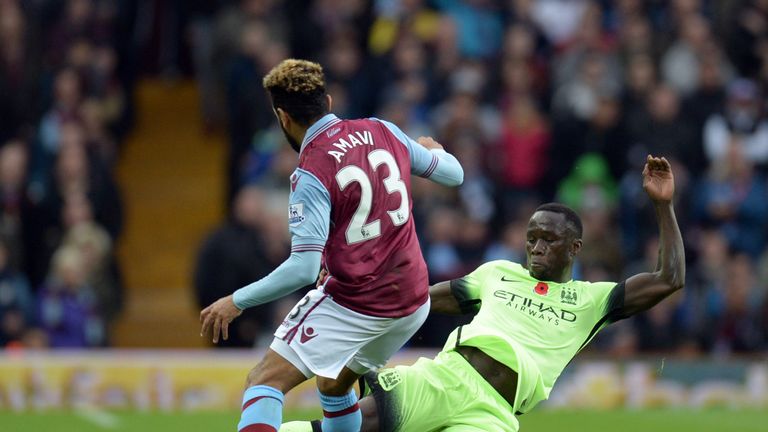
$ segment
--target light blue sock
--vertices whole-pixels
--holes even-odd
[[[357,402],[358,400],[353,389],[346,396],[328,396],[321,393],[319,394],[324,416],[322,423],[322,428],[323,432],[359,432],[362,424],[362,415]]]
[[[277,432],[282,422],[282,411],[284,399],[283,393],[276,389],[268,386],[261,385],[249,387],[244,393],[242,413],[238,428],[238,432]]]

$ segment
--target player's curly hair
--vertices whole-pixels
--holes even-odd
[[[326,89],[322,66],[311,61],[295,59],[286,59],[272,69],[263,79],[263,87],[269,92],[274,109],[280,108],[287,112],[293,120],[307,127],[311,122],[328,113],[329,109],[326,94]]]

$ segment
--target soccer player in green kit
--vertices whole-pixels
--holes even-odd
[[[428,432],[433,431],[518,431],[519,425],[515,415],[525,413],[547,398],[558,376],[578,352],[605,326],[650,308],[683,286],[685,277],[684,246],[673,208],[674,180],[669,162],[664,158],[648,156],[643,172],[643,187],[654,205],[660,232],[659,260],[655,271],[635,275],[620,283],[608,282],[591,283],[572,279],[573,262],[582,246],[582,225],[577,213],[562,204],[544,204],[535,211],[528,224],[526,246],[527,268],[509,261],[495,261],[484,264],[463,278],[436,284],[430,288],[431,312],[452,314],[475,313],[473,322],[455,329],[435,359],[420,358],[414,365],[386,369],[365,378],[374,393],[360,401],[363,418],[362,431]],[[293,422],[283,425],[282,432],[320,431],[319,422]]]

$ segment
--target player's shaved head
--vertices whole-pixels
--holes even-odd
[[[269,92],[274,109],[281,109],[290,115],[293,120],[304,126],[308,126],[315,120],[328,113],[329,109],[328,100],[326,96],[326,86],[322,66],[316,63],[305,60],[293,59],[286,59],[272,69],[263,79],[263,87]]]
[[[562,214],[566,219],[569,228],[575,239],[580,239],[583,234],[583,227],[581,219],[575,211],[566,205],[559,203],[552,202],[550,203],[543,204],[536,208],[535,212],[544,211]]]

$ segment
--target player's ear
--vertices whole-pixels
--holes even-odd
[[[571,245],[570,251],[569,251],[572,258],[576,256],[580,251],[582,247],[583,244],[582,239],[578,238],[574,239]]]
[[[290,124],[292,120],[290,117],[290,115],[281,108],[276,108],[274,110],[278,119],[278,120],[283,128],[287,130],[289,129]]]

